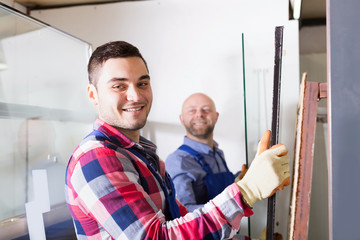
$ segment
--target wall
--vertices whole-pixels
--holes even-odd
[[[360,110],[359,106],[360,98],[360,74],[358,69],[360,60],[360,48],[358,44],[360,41],[360,33],[359,29],[360,21],[358,13],[358,9],[360,9],[360,2],[356,0],[328,0],[327,48],[328,60],[329,108],[329,152],[329,193],[330,239],[359,239],[360,234],[359,221],[360,209],[359,205],[360,199],[360,193],[359,188],[360,176],[359,172],[360,166],[359,154],[360,130],[359,126],[360,118]]]
[[[261,69],[267,72],[267,79],[272,82],[273,60],[273,30],[276,25],[286,25],[289,29],[286,35],[288,52],[284,60],[284,80],[283,88],[288,90],[283,92],[286,97],[283,101],[282,125],[283,129],[280,140],[290,146],[290,155],[293,151],[294,135],[299,76],[297,23],[288,23],[288,2],[284,0],[278,1],[277,5],[265,0],[259,1],[208,1],[201,0],[197,1],[141,1],[37,11],[30,12],[32,16],[88,42],[92,43],[94,48],[108,41],[119,40],[128,41],[139,47],[149,64],[154,94],[153,108],[143,134],[155,142],[159,148],[158,154],[163,159],[180,145],[185,132],[179,122],[178,118],[183,100],[191,93],[201,91],[209,95],[215,100],[220,116],[215,132],[215,139],[223,150],[230,168],[236,172],[245,161],[243,91],[242,33],[244,33],[246,43],[245,48],[246,78],[250,85],[257,76],[256,69]],[[283,193],[278,194],[278,208],[277,215],[281,213],[280,225],[275,229],[286,236],[287,224],[289,188]],[[265,224],[262,217],[262,222],[254,225],[254,236],[258,236]],[[260,107],[249,101],[248,111],[256,111]],[[266,88],[267,102],[271,102],[272,92],[271,88]],[[264,214],[263,206],[259,205],[259,209]],[[270,126],[266,124],[260,128],[269,128]],[[253,61],[256,55],[260,61]],[[252,140],[258,140],[258,134]]]

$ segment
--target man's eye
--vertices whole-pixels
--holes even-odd
[[[147,82],[141,82],[137,85],[140,87],[145,87],[149,85],[149,83]]]
[[[120,84],[116,85],[113,85],[113,88],[116,89],[121,89],[119,90],[125,89],[125,86]]]

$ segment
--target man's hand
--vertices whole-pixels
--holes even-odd
[[[263,135],[261,140],[258,146],[258,150],[256,156],[246,174],[241,180],[237,182],[243,198],[251,208],[257,200],[262,200],[271,196],[278,190],[282,190],[286,186],[290,185],[289,166],[289,157],[287,154],[288,150],[286,146],[281,144],[278,144],[269,149],[271,132],[268,129]]]

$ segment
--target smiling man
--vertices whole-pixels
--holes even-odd
[[[254,159],[255,167],[250,168],[244,179],[231,185],[200,210],[188,213],[186,208],[175,199],[175,189],[170,177],[166,172],[164,162],[159,159],[154,144],[140,135],[140,129],[144,126],[152,104],[152,92],[147,64],[137,48],[126,42],[118,41],[105,44],[96,49],[89,60],[88,69],[89,78],[88,95],[98,112],[93,131],[83,139],[70,158],[65,175],[66,186],[65,193],[68,206],[73,219],[78,239],[188,239],[221,239],[234,237],[240,226],[241,217],[252,215],[251,207],[253,203],[271,195],[288,175],[288,158],[286,154],[287,148],[283,145],[273,149],[266,149]],[[269,175],[265,180],[254,179],[254,175],[265,172]],[[265,146],[268,140],[264,140]]]
[[[191,211],[203,206],[203,205],[223,191],[230,184],[234,183],[235,177],[229,170],[226,163],[223,151],[218,148],[218,144],[214,140],[213,133],[219,114],[212,99],[203,93],[196,93],[191,95],[184,101],[180,118],[182,124],[186,130],[186,135],[182,146],[181,146],[166,159],[166,168],[172,178],[177,194],[177,199]]]
[[[93,83],[88,86],[88,93],[91,101],[97,108],[99,115],[99,119],[116,128],[131,139],[137,142],[139,141],[139,130],[144,126],[152,104],[152,91],[150,83],[150,77],[145,63],[143,59],[139,57],[128,57],[124,58],[111,58],[104,62],[101,72],[97,79],[93,79]],[[91,66],[89,64],[89,69],[97,67],[93,61]]]

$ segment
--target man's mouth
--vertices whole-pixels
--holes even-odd
[[[139,106],[141,107],[132,108],[128,108],[122,110],[128,112],[133,112],[141,110],[143,107],[144,106]]]

